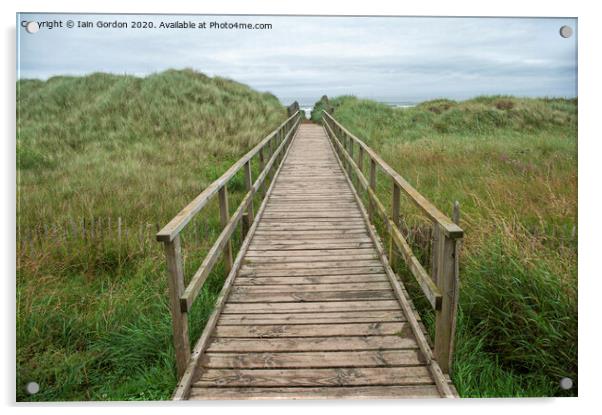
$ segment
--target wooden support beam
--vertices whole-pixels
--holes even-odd
[[[400,217],[400,195],[401,197],[400,189],[397,183],[393,181],[392,202],[392,211],[391,215],[392,225],[398,229],[399,229]],[[395,269],[396,261],[396,256],[395,245],[393,239],[391,231],[389,234],[389,258],[390,264],[392,269]]]
[[[438,250],[438,262],[437,271],[438,275],[437,284],[442,294],[442,300],[441,309],[436,312],[436,322],[435,345],[434,351],[435,357],[444,373],[451,373],[455,332],[459,288],[458,271],[458,253],[459,241],[446,236],[440,228],[439,233],[440,237],[437,244]]]
[[[245,187],[248,192],[252,190],[253,184],[252,177],[251,162],[250,160],[244,165]],[[247,215],[251,225],[254,220],[254,210],[253,201],[247,206]]]
[[[184,280],[180,240],[179,234],[171,241],[166,241],[164,245],[167,263],[167,274],[169,290],[170,306],[172,317],[172,326],[178,378],[182,377],[186,370],[190,356],[190,347],[188,329],[188,322],[187,313],[182,311],[180,305],[180,297],[184,290]]]
[[[370,167],[369,186],[375,193],[376,191],[376,177],[377,173],[376,166],[376,161],[372,158],[370,158]],[[374,203],[370,201],[368,210],[370,219],[371,218],[372,220],[374,216]]]
[[[227,226],[230,219],[227,185],[223,185],[225,186],[220,189],[219,194],[220,218],[221,225],[223,230]],[[230,238],[229,238],[224,249],[224,253],[226,272],[229,272],[232,267],[233,260],[232,245]]]

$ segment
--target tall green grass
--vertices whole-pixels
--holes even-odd
[[[151,240],[157,225],[165,225],[175,214],[263,137],[286,119],[286,110],[272,94],[256,92],[244,85],[218,77],[211,78],[191,70],[169,71],[142,78],[98,73],[83,77],[55,77],[46,81],[24,80],[17,82],[17,171],[18,177],[17,198],[17,400],[136,400],[169,399],[176,379],[162,246]],[[213,201],[182,233],[186,276],[188,280],[220,231],[218,209]],[[67,237],[41,231],[87,220],[111,218],[134,226],[120,239],[108,236],[101,241],[71,235]],[[224,280],[223,264],[218,264],[194,305],[190,319],[191,341],[197,340]],[[244,188],[242,175],[237,175],[229,184],[231,210],[240,202]],[[32,380],[40,384],[40,392],[30,397],[23,386]],[[23,249],[32,234],[44,235],[33,248]],[[136,232],[140,225],[151,230],[142,236]],[[237,235],[235,247],[241,243]]]
[[[577,395],[577,388],[563,392],[559,387],[560,378],[568,376],[577,384],[577,101],[564,99],[522,99],[504,96],[490,96],[459,102],[442,99],[423,103],[411,108],[402,109],[352,97],[338,97],[327,102],[336,119],[378,152],[391,166],[408,180],[427,198],[449,215],[454,201],[459,200],[462,211],[462,225],[466,234],[461,253],[461,291],[455,360],[452,377],[462,397],[518,396],[554,396]],[[409,225],[426,226],[413,205],[403,197],[402,214]],[[381,199],[390,205],[391,185],[381,175],[376,186]],[[425,302],[418,299],[417,304],[433,336],[433,319]],[[397,270],[417,297],[419,291],[402,265]],[[319,120],[327,101],[323,100],[315,109],[311,119]]]

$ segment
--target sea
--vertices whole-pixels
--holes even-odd
[[[397,108],[407,108],[415,106],[417,104],[416,102],[402,101],[383,101],[375,100],[378,102]],[[314,106],[314,102],[309,103],[300,101],[299,105],[301,109],[305,111],[306,117],[309,119]]]

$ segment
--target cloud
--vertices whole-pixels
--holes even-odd
[[[19,28],[19,78],[45,78],[61,74],[82,74],[99,71],[143,75],[168,69],[189,67],[208,74],[231,78],[263,91],[270,91],[285,101],[295,99],[310,104],[322,95],[349,94],[392,101],[416,101],[443,96],[458,99],[484,94],[511,94],[527,96],[575,96],[577,79],[577,19],[541,18],[459,18],[236,16],[186,16],[44,15],[20,14],[19,20],[60,20],[151,21],[157,26],[162,21],[185,20],[273,24],[271,30],[93,29],[64,29],[42,30],[33,36]],[[566,23],[575,29],[575,35],[567,40],[559,36],[558,29]]]

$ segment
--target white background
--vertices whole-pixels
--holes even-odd
[[[69,414],[138,411],[150,414],[164,414],[176,410],[171,403],[107,403],[15,404],[15,193],[16,185],[15,162],[15,84],[16,58],[15,12],[26,12],[205,13],[360,15],[502,16],[567,16],[579,18],[579,247],[579,398],[549,399],[481,399],[450,401],[340,401],[222,402],[179,405],[179,411],[207,414],[242,413],[246,415],[258,413],[300,414],[344,411],[348,414],[393,413],[400,415],[411,413],[479,414],[538,413],[575,415],[579,412],[601,412],[601,358],[601,283],[602,231],[600,211],[602,207],[601,173],[602,137],[599,125],[602,121],[600,78],[602,71],[600,60],[602,22],[591,1],[556,1],[528,2],[524,0],[484,1],[418,1],[393,3],[389,1],[373,0],[354,3],[348,0],[255,0],[190,2],[178,0],[127,2],[123,0],[107,0],[82,2],[56,0],[50,1],[22,1],[17,4],[2,4],[0,18],[2,25],[2,96],[0,112],[4,131],[0,165],[3,189],[0,259],[3,269],[3,299],[1,307],[3,328],[0,379],[1,402],[9,414],[35,412]]]

